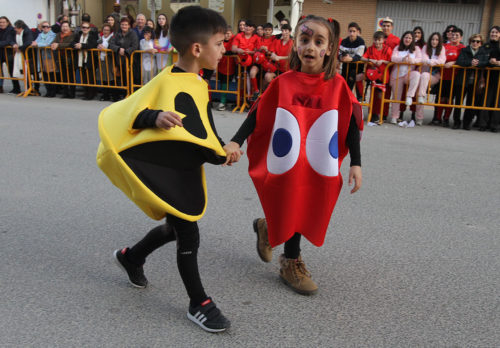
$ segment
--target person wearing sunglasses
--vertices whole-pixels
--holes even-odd
[[[484,87],[484,81],[481,70],[475,69],[459,69],[455,79],[454,89],[456,97],[455,101],[462,105],[464,99],[467,105],[471,107],[473,98],[475,106],[482,105],[482,90]],[[488,62],[488,55],[482,46],[483,42],[483,38],[481,34],[473,34],[469,39],[469,45],[462,49],[455,64],[464,67],[470,67],[481,68],[486,66]],[[463,129],[470,130],[473,117],[478,114],[478,110],[466,109],[463,118]],[[454,122],[453,129],[459,129],[461,125],[461,108],[455,108],[453,116]],[[463,90],[463,100],[462,97],[462,88]],[[464,78],[465,71],[465,80]]]
[[[93,57],[91,55],[90,49],[97,48],[98,35],[96,31],[92,30],[89,22],[82,22],[81,31],[76,34],[71,44],[71,47],[78,51],[75,57],[76,62],[75,67],[80,76],[81,82],[84,84],[95,84],[95,70],[94,66],[97,62],[97,56]],[[85,91],[84,100],[91,100],[95,97],[96,91],[94,87],[84,86]],[[74,86],[71,87],[74,91]]]
[[[52,56],[50,48],[48,49],[44,49],[49,47],[56,37],[56,35],[51,29],[51,27],[48,21],[42,21],[41,26],[42,32],[38,36],[35,41],[32,42],[32,46],[36,48],[41,48],[38,50],[33,50],[33,57],[28,57],[31,59],[38,56],[40,57],[39,61],[35,58],[39,65],[43,76],[43,81],[49,81],[50,79],[49,73],[55,71],[55,65],[52,61]],[[56,93],[55,85],[51,84],[45,84],[46,92],[45,97],[55,97]],[[53,76],[51,80],[54,80]]]

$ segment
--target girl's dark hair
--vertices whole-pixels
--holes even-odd
[[[425,37],[424,32],[422,28],[423,27],[417,26],[413,29],[413,32],[417,31],[418,29],[421,33],[421,37],[417,42],[416,40],[415,45],[419,47],[419,48],[423,48],[423,47],[425,44]]]
[[[401,36],[400,41],[400,43],[398,47],[398,50],[401,51],[407,50],[411,53],[413,53],[415,50],[414,34],[413,31],[407,31]],[[412,40],[409,46],[405,46],[404,43],[404,37],[408,34],[412,36]]]
[[[114,23],[112,27],[111,25],[111,29],[113,32],[117,32],[119,29],[119,24],[116,20],[114,16],[110,14],[111,15],[106,16],[106,20],[105,21],[107,24],[108,18],[113,18]]]
[[[432,55],[432,47],[431,43],[433,36],[437,35],[438,37],[438,46],[437,44],[436,49],[435,53],[438,57],[441,52],[443,45],[443,38],[439,32],[435,32],[430,35],[426,44],[426,52],[429,57],[433,56]]]
[[[238,22],[238,33],[243,32],[241,31],[240,31],[239,27],[242,22],[244,22],[246,24],[247,21],[244,19],[240,19]]]
[[[492,30],[495,29],[500,32],[500,26],[496,25],[495,25],[491,27],[488,32],[488,41],[491,41],[489,36],[490,36]],[[2,18],[1,16],[0,18]]]
[[[10,26],[12,25],[9,19],[5,16],[0,16],[0,19],[5,19],[7,21],[7,25]]]
[[[350,24],[349,22],[348,29],[352,27],[356,28],[361,34],[361,29],[359,25],[355,22],[351,22]]]
[[[452,25],[448,25],[443,33],[442,37],[444,41],[447,37],[447,32],[450,30],[457,28],[457,27],[458,26],[450,24]]]
[[[300,32],[299,31],[301,26],[308,22],[314,22],[324,26],[328,31],[328,38],[331,52],[330,56],[326,55],[323,63],[324,79],[325,80],[331,79],[337,73],[338,61],[338,52],[340,25],[335,19],[325,19],[325,18],[313,15],[309,15],[299,20],[295,28],[295,37],[297,38],[296,45],[299,39]],[[290,69],[300,71],[301,67],[301,63],[295,46],[295,48],[291,50],[289,57]]]
[[[225,33],[227,26],[225,19],[216,11],[198,6],[188,6],[179,10],[172,18],[170,28],[170,40],[172,44],[177,50],[181,56],[185,54],[194,43],[206,44],[210,38],[217,33]]]
[[[163,37],[167,37],[170,25],[169,26],[169,21],[167,16],[163,13],[162,13],[157,16],[155,31],[155,36],[156,38],[160,38],[161,34],[163,34]],[[165,26],[162,28],[159,24],[158,19],[160,16],[164,16],[166,20]]]

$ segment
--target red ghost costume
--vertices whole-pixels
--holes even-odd
[[[326,231],[342,185],[342,177],[339,170],[348,151],[346,141],[351,115],[355,116],[359,130],[362,131],[363,124],[361,107],[349,89],[344,79],[338,74],[325,82],[323,74],[315,75],[294,71],[290,71],[273,80],[258,103],[255,128],[248,140],[249,173],[257,190],[267,220],[269,241],[272,247],[286,242],[296,232],[300,233],[316,246],[321,246],[324,242]]]

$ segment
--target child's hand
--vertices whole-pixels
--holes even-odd
[[[157,117],[156,122],[156,126],[159,128],[163,128],[167,130],[176,126],[183,127],[182,120],[180,116],[173,112],[167,111],[165,112],[160,112]]]
[[[352,187],[351,194],[352,194],[359,190],[362,184],[362,171],[360,166],[352,166],[351,168],[350,166],[348,186],[349,185],[350,187],[353,183],[353,178],[355,182],[355,184],[353,188]]]
[[[231,142],[227,144],[222,148],[225,150],[226,154],[226,162],[222,165],[224,166],[229,165],[230,167],[233,163],[238,162],[241,157],[242,153],[244,152],[240,150],[240,145],[235,142],[231,141]]]

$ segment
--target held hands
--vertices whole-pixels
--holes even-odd
[[[479,60],[474,58],[473,60],[472,58],[471,65],[473,66],[477,66],[479,64]]]
[[[162,128],[168,130],[176,126],[183,127],[182,120],[180,116],[173,112],[167,111],[165,112],[160,112],[157,117],[156,121],[156,125],[158,128]]]
[[[242,153],[244,152],[240,150],[240,145],[235,142],[231,141],[223,147],[226,153],[226,162],[222,165],[224,166],[229,165],[230,167],[233,163],[238,162],[241,157]]]
[[[77,49],[81,49],[82,45],[81,43],[78,43],[74,45],[74,48]]]
[[[124,48],[120,48],[119,50],[119,54],[122,56],[126,55],[125,54],[125,49]]]
[[[51,45],[51,49],[54,50],[56,50],[58,47],[58,43],[52,43]]]
[[[351,194],[356,193],[354,192],[358,191],[362,184],[362,171],[360,166],[352,166],[351,168],[350,166],[348,186],[349,185],[350,187],[353,183],[353,179],[354,181],[354,186],[351,191]]]

